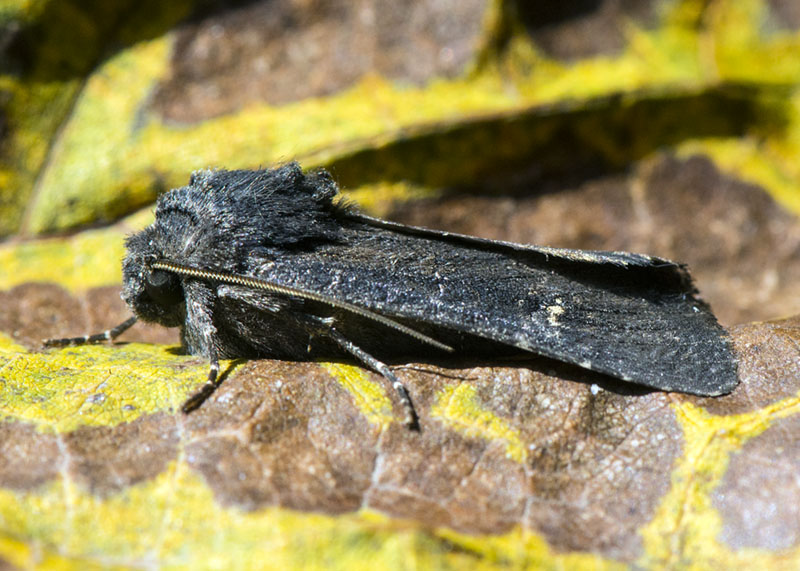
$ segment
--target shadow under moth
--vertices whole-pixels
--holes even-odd
[[[406,357],[423,358],[456,352],[483,359],[524,350],[651,388],[709,396],[729,393],[737,384],[736,364],[728,337],[708,307],[699,299],[685,266],[663,259],[631,253],[571,250],[515,244],[413,227],[365,216],[336,198],[338,188],[326,171],[304,173],[295,162],[271,170],[205,170],[194,172],[188,185],[160,196],[152,225],[126,239],[122,296],[135,316],[111,330],[93,336],[45,341],[47,346],[110,341],[139,319],[181,329],[182,344],[189,353],[206,357],[212,363],[206,384],[182,406],[185,413],[199,406],[218,386],[219,358],[265,357],[292,360],[351,357],[382,375],[398,392],[409,426],[417,426],[417,416],[405,387],[384,361]]]

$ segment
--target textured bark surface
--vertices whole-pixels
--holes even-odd
[[[380,0],[296,2],[282,0],[275,2],[254,2],[225,11],[212,13],[181,28],[173,51],[170,77],[158,87],[153,100],[154,107],[167,121],[192,122],[235,111],[248,103],[263,101],[278,105],[308,98],[330,95],[349,87],[368,73],[378,74],[409,85],[421,85],[436,79],[461,75],[482,46],[481,28],[487,7],[485,0],[423,2],[414,0],[390,1]]]
[[[108,426],[85,426],[55,434],[41,424],[10,419],[0,425],[0,488],[29,493],[45,489],[50,482],[69,482],[92,497],[108,498],[163,474],[171,463],[181,461],[204,480],[219,505],[252,511],[274,506],[333,515],[368,509],[428,527],[446,527],[465,534],[504,534],[519,526],[541,535],[556,551],[588,551],[630,563],[644,556],[640,529],[653,519],[671,484],[671,471],[685,454],[685,433],[676,415],[682,406],[701,407],[716,415],[753,415],[795,398],[800,388],[800,319],[735,327],[731,333],[740,359],[741,386],[730,396],[710,399],[636,390],[597,375],[543,359],[531,358],[512,363],[480,364],[463,368],[417,363],[397,368],[421,414],[421,432],[410,431],[392,419],[391,406],[384,396],[387,422],[376,422],[354,385],[341,376],[344,369],[266,360],[249,362],[230,373],[212,400],[189,416],[167,410],[142,414],[129,422]],[[792,549],[798,546],[794,498],[796,421],[793,416],[775,420],[769,428],[732,455],[731,464],[713,498],[724,522],[720,540],[734,548]],[[19,288],[33,296],[17,303],[44,304],[40,287]],[[390,393],[377,375],[360,373],[362,383]],[[61,316],[72,327],[87,319],[79,311]],[[44,332],[54,330],[46,318],[28,324]],[[763,525],[748,515],[754,505],[761,506]],[[156,390],[169,389],[170,375],[165,372]],[[103,408],[104,399],[93,393],[85,398]],[[60,291],[67,305],[86,304]],[[76,387],[85,383],[80,371],[72,372]],[[130,333],[133,338],[148,339],[147,330]],[[8,370],[24,366],[11,361]],[[765,485],[778,479],[786,485]]]

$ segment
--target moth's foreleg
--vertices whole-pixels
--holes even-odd
[[[419,419],[407,389],[387,365],[366,352],[346,338],[334,328],[332,324],[325,330],[325,334],[338,344],[339,346],[365,365],[380,374],[391,383],[392,387],[398,395],[405,412],[404,423],[413,430],[419,430]]]
[[[210,367],[208,377],[206,382],[201,389],[188,398],[181,407],[183,413],[188,414],[201,406],[213,393],[217,389],[221,383],[219,375],[219,363],[216,351],[212,350],[210,358]]]
[[[101,333],[77,337],[65,338],[54,338],[43,340],[44,347],[61,347],[73,345],[95,344],[113,340],[132,326],[137,322],[137,316],[132,316],[127,320],[112,328]]]

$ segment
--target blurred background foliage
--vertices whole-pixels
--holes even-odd
[[[585,0],[567,3],[476,0],[465,2],[291,2],[188,2],[3,1],[0,5],[0,235],[29,236],[67,231],[89,224],[113,221],[152,201],[159,192],[184,183],[190,170],[206,167],[251,168],[297,158],[306,166],[330,167],[344,187],[360,190],[358,200],[377,210],[414,192],[427,195],[460,185],[477,186],[521,171],[537,171],[538,183],[550,177],[623,168],[657,150],[701,143],[722,167],[766,187],[788,208],[800,209],[796,188],[800,175],[796,154],[800,139],[797,84],[800,73],[800,10],[792,0]]]

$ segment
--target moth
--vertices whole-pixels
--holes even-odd
[[[193,173],[188,184],[158,198],[154,224],[127,238],[123,270],[123,298],[135,316],[103,334],[45,341],[50,346],[112,340],[139,319],[179,329],[185,350],[211,361],[207,383],[182,407],[186,413],[199,406],[218,386],[219,359],[267,357],[290,360],[350,357],[379,373],[393,385],[404,407],[407,424],[414,426],[418,419],[406,389],[385,361],[404,357],[429,358],[451,353],[490,358],[515,352],[531,352],[654,389],[710,396],[728,394],[738,383],[731,343],[708,306],[700,300],[686,267],[669,260],[631,253],[571,250],[517,244],[413,227],[366,216],[337,198],[338,187],[325,170],[304,173],[296,162],[265,170],[203,170]]]

